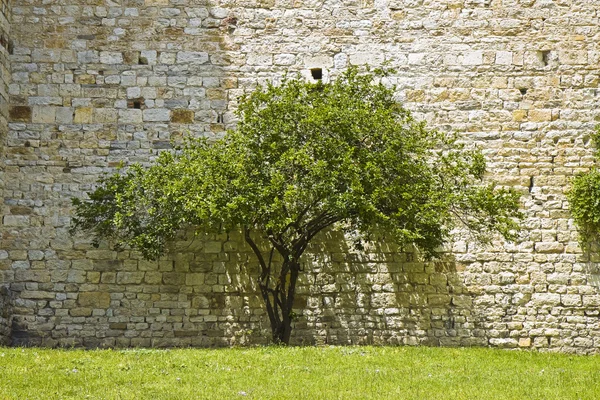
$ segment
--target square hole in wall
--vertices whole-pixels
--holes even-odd
[[[128,99],[127,102],[127,107],[131,109],[142,109],[144,106],[144,99],[142,98],[135,98],[133,99]]]
[[[321,80],[323,76],[322,72],[322,68],[312,68],[310,70],[312,78],[316,80]]]

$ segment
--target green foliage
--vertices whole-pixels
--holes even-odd
[[[281,86],[268,85],[243,98],[238,111],[239,127],[211,145],[202,139],[189,139],[177,152],[162,152],[156,163],[148,169],[135,164],[127,170],[104,178],[88,202],[75,201],[76,211],[74,226],[94,233],[96,241],[107,239],[138,249],[148,258],[157,258],[178,230],[187,226],[197,226],[204,230],[232,229],[243,225],[277,236],[289,243],[335,222],[343,222],[343,226],[372,239],[383,233],[391,235],[401,244],[413,243],[430,256],[446,241],[452,228],[461,222],[483,239],[485,232],[498,231],[509,239],[516,227],[513,217],[518,216],[518,193],[479,184],[486,168],[482,154],[459,143],[454,135],[426,129],[423,123],[416,122],[393,98],[393,89],[374,83],[374,74],[360,75],[356,69],[351,69],[332,84],[310,83],[288,78]]]
[[[93,233],[95,242],[109,238],[118,247],[126,245],[141,251],[150,260],[159,257],[178,231],[189,226],[204,231],[243,229],[261,267],[260,286],[277,340],[288,342],[296,280],[300,270],[299,260],[308,244],[317,233],[335,223],[359,239],[375,240],[384,234],[402,245],[414,244],[429,258],[449,239],[451,230],[458,226],[466,227],[483,241],[495,231],[512,240],[517,224],[519,195],[514,191],[481,184],[486,164],[481,152],[460,143],[456,135],[428,129],[395,101],[392,89],[377,82],[382,72],[359,74],[358,69],[350,69],[332,84],[310,83],[297,79],[287,79],[279,86],[267,85],[242,98],[237,113],[238,127],[213,143],[200,139],[188,139],[177,151],[161,153],[156,162],[147,169],[137,165],[101,180],[99,188],[90,195],[90,201],[75,201],[76,211],[73,226]],[[261,253],[251,233],[268,241],[272,247],[269,257]],[[284,259],[280,266],[271,265],[274,250]]]
[[[568,197],[571,207],[571,213],[579,229],[580,237],[583,246],[591,242],[599,242],[600,236],[600,171],[594,169],[586,173],[582,174],[575,177],[572,182],[572,188],[568,193]]]
[[[577,175],[572,182],[572,186],[567,195],[570,204],[571,212],[580,233],[580,242],[583,248],[588,248],[592,244],[596,244],[600,243],[600,170],[593,168],[588,172]],[[598,152],[600,148],[600,126],[592,136]]]

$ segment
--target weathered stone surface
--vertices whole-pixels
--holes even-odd
[[[0,45],[0,284],[11,292],[0,306],[0,342],[54,346],[216,346],[265,342],[269,335],[268,322],[256,284],[257,264],[240,235],[193,237],[175,245],[173,251],[157,262],[145,262],[134,252],[92,248],[87,235],[69,236],[72,197],[83,197],[102,173],[113,171],[120,163],[147,162],[186,135],[214,137],[235,126],[234,112],[239,96],[268,81],[278,82],[287,73],[312,78],[310,68],[321,68],[324,80],[336,78],[348,65],[377,66],[387,63],[398,71],[385,81],[396,86],[397,96],[416,117],[437,128],[461,132],[465,140],[484,149],[489,167],[488,179],[516,188],[523,194],[523,242],[510,244],[497,240],[487,248],[462,237],[450,244],[452,263],[425,264],[387,244],[376,244],[363,253],[353,252],[340,234],[323,235],[307,255],[295,305],[302,306],[293,339],[296,343],[474,345],[559,350],[582,353],[599,353],[600,267],[580,247],[564,193],[571,177],[595,165],[590,134],[600,117],[598,26],[594,2],[579,0],[541,9],[537,2],[421,2],[337,3],[332,1],[289,4],[277,0],[239,1],[144,0],[94,7],[74,0],[65,6],[42,0],[0,0],[0,34],[15,45]]]
[[[204,52],[196,52],[182,51],[177,53],[177,57],[176,62],[179,63],[184,63],[203,64],[209,61],[208,53]]]
[[[10,109],[10,120],[13,122],[31,122],[31,113],[32,115],[31,107],[27,106],[12,106]]]
[[[101,308],[108,308],[110,305],[110,294],[106,292],[81,292],[78,296],[78,305],[82,307]]]
[[[174,109],[176,110],[172,110],[171,115],[171,119],[170,119],[172,123],[182,123],[189,124],[194,122],[194,113],[192,110]]]

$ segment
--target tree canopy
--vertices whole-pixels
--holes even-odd
[[[514,191],[483,183],[485,160],[481,152],[460,142],[457,135],[426,128],[425,124],[417,121],[394,99],[394,89],[381,83],[382,72],[361,73],[356,69],[350,69],[330,83],[307,82],[299,78],[285,80],[279,85],[267,84],[240,99],[237,127],[218,140],[188,139],[176,150],[162,152],[151,166],[134,165],[100,180],[98,188],[89,194],[89,201],[75,200],[74,228],[92,232],[96,242],[108,239],[118,247],[128,246],[138,250],[148,259],[157,259],[182,228],[193,228],[202,231],[242,231],[260,266],[258,281],[270,320],[274,342],[289,343],[291,330],[292,307],[302,254],[315,235],[334,224],[362,240],[376,240],[384,235],[402,245],[415,245],[427,257],[433,256],[449,238],[454,227],[465,227],[483,241],[493,232],[512,240],[517,229],[519,195]],[[264,253],[256,243],[256,236],[268,242],[271,250]],[[274,262],[273,253],[279,253],[281,262]]]

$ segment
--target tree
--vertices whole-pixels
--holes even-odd
[[[154,164],[148,168],[137,165],[102,179],[88,201],[75,200],[74,228],[92,232],[96,242],[108,238],[118,247],[125,245],[138,250],[148,259],[157,259],[180,229],[193,227],[199,231],[228,231],[241,229],[260,266],[258,283],[270,322],[274,342],[289,344],[293,315],[292,309],[302,256],[308,245],[318,233],[334,225],[354,235],[358,247],[363,240],[376,240],[384,235],[402,245],[415,245],[427,257],[432,257],[449,238],[452,228],[462,225],[484,240],[491,231],[512,239],[517,225],[519,195],[515,191],[482,184],[486,163],[481,152],[459,143],[456,135],[428,129],[393,99],[394,90],[379,82],[384,72],[361,73],[356,69],[349,69],[332,83],[308,83],[299,78],[285,80],[278,86],[269,84],[242,98],[237,113],[238,127],[212,143],[202,139],[188,139],[178,150],[161,153]],[[267,242],[271,250],[263,251],[257,240]]]

